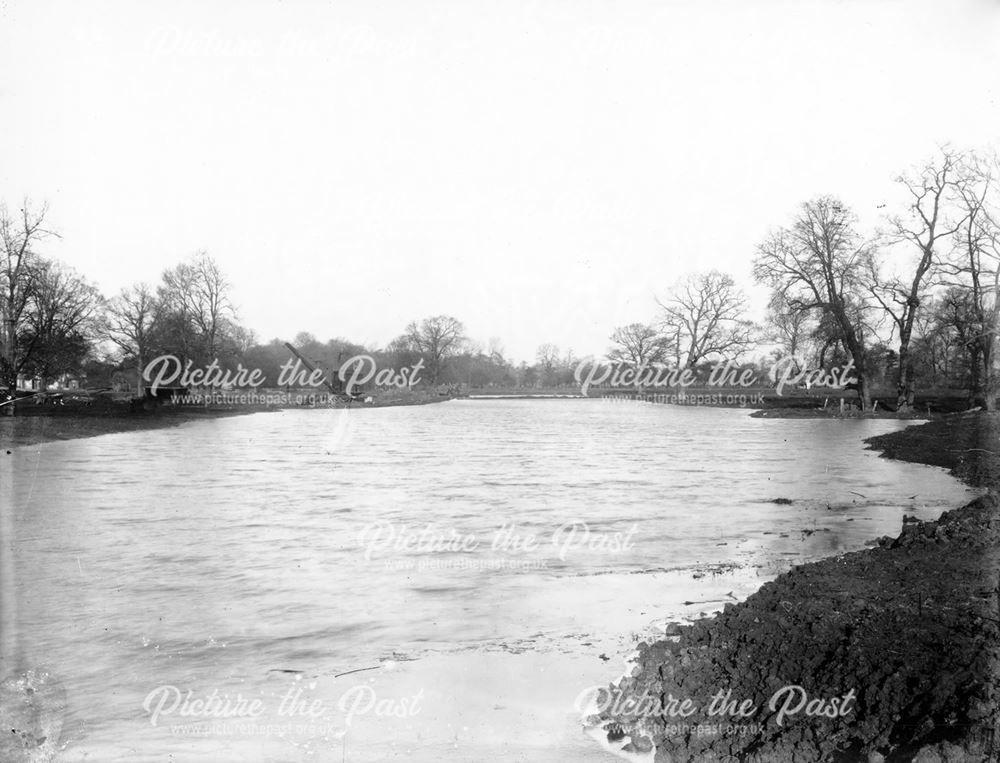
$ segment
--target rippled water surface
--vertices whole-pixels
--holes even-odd
[[[5,595],[15,606],[15,628],[4,624],[5,648],[21,666],[44,666],[66,686],[68,703],[59,760],[604,760],[574,724],[577,687],[614,678],[634,639],[671,617],[694,617],[744,595],[791,563],[857,549],[876,536],[897,533],[902,513],[931,517],[967,498],[967,490],[941,470],[887,461],[862,448],[863,438],[904,426],[892,421],[757,420],[744,411],[579,401],[489,401],[353,411],[292,411],[203,421],[171,429],[112,435],[17,449],[4,461]],[[263,708],[255,728],[181,728],[206,719],[177,709],[152,720],[150,706],[171,695],[164,685],[198,696],[260,698]],[[310,719],[288,692],[323,711]]]

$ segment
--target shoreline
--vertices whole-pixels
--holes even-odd
[[[10,417],[0,415],[0,444],[3,448],[31,446],[51,442],[91,437],[108,434],[173,427],[192,421],[286,410],[317,410],[361,409],[435,404],[454,399],[483,400],[559,400],[602,399],[595,396],[555,393],[531,394],[473,394],[459,397],[411,393],[389,393],[377,396],[372,404],[338,405],[159,405],[151,409],[131,411],[127,402],[101,401],[90,405],[70,404],[64,407],[39,406],[26,402],[20,404],[18,414]],[[807,399],[791,397],[766,399],[767,407],[755,408],[734,404],[704,404],[708,407],[747,410],[752,418],[814,418],[835,419],[860,418],[935,421],[942,418],[941,414],[913,412],[898,413],[884,409],[876,412],[840,411],[832,406],[826,409],[815,406],[816,398]],[[628,396],[612,396],[616,399],[629,400]],[[650,402],[654,401],[640,399],[635,402]]]
[[[639,644],[632,673],[611,684],[599,698],[598,709],[585,723],[627,753],[649,753],[655,744],[657,761],[729,760],[764,761],[911,761],[994,760],[1000,750],[995,734],[1000,718],[996,680],[1000,670],[1000,589],[996,571],[1000,557],[1000,522],[997,518],[1000,462],[994,449],[1000,428],[996,414],[974,413],[948,417],[866,440],[869,449],[883,450],[882,457],[945,467],[966,484],[990,489],[987,494],[930,522],[905,521],[899,537],[883,537],[871,548],[793,567],[745,600],[693,625],[668,627],[662,640]],[[668,698],[691,700],[694,711],[686,716],[670,712]],[[729,691],[729,712],[710,714],[712,697]],[[746,700],[749,713],[740,717],[736,707]],[[780,713],[800,705],[798,713]],[[808,707],[818,714],[807,718]]]
[[[0,447],[8,450],[14,447],[27,447],[53,442],[94,437],[101,435],[176,427],[189,422],[254,414],[296,410],[365,410],[379,408],[437,404],[454,398],[435,395],[397,395],[378,398],[371,404],[337,405],[268,406],[262,405],[202,405],[162,404],[149,409],[131,410],[128,403],[102,401],[91,405],[41,406],[23,402],[14,416],[0,416]]]

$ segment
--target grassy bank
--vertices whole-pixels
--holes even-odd
[[[993,492],[932,522],[907,522],[898,538],[882,538],[877,547],[798,567],[769,583],[745,601],[695,625],[675,627],[662,641],[641,645],[633,674],[607,688],[603,711],[589,720],[634,751],[656,746],[657,761],[745,760],[750,761],[947,761],[1000,759],[1000,737],[993,741],[997,720],[997,667],[1000,662],[1000,527],[997,496]],[[998,419],[990,414],[967,414],[872,439],[872,445],[895,457],[947,467],[973,485],[996,487]],[[690,699],[695,711],[685,717],[666,712],[669,698]],[[730,712],[709,714],[711,698],[729,690]],[[658,698],[658,706],[641,706],[642,697]],[[747,716],[732,713],[746,700]],[[798,713],[781,713],[799,705]]]

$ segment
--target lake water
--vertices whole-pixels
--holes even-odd
[[[749,593],[793,563],[858,549],[879,535],[898,533],[903,513],[929,518],[968,499],[970,491],[940,469],[883,460],[862,448],[862,439],[905,426],[893,421],[759,420],[737,410],[567,400],[527,401],[482,400],[403,408],[291,411],[196,422],[171,429],[110,435],[17,449],[3,461],[4,594],[16,620],[3,623],[5,672],[42,666],[66,688],[58,761],[298,761],[441,760],[596,761],[612,759],[579,729],[578,692],[616,677],[637,639],[656,635],[667,620],[697,618]]]

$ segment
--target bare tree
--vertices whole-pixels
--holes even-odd
[[[166,310],[172,313],[176,341],[181,352],[187,356],[200,355],[211,358],[217,355],[224,340],[228,338],[236,316],[230,300],[230,284],[216,262],[206,252],[200,251],[189,262],[180,264],[164,272],[158,299]]]
[[[57,234],[45,227],[46,205],[34,210],[26,199],[16,214],[10,213],[6,205],[0,204],[0,316],[2,320],[2,352],[0,356],[0,381],[6,389],[7,401],[2,401],[6,415],[13,415],[18,376],[29,358],[19,345],[19,337],[23,332],[26,316],[38,284],[41,260],[35,248],[43,239]]]
[[[866,375],[866,330],[864,316],[867,306],[862,275],[867,272],[870,254],[870,244],[861,240],[855,229],[856,219],[853,213],[834,197],[822,196],[802,205],[800,213],[789,228],[780,228],[759,245],[754,263],[754,278],[780,293],[792,311],[818,311],[831,322],[854,363],[860,404],[864,410],[870,407],[870,392]]]
[[[683,357],[682,338],[684,334],[683,328],[679,323],[662,320],[660,324],[660,332],[663,337],[666,359],[673,364],[677,368],[681,367]]]
[[[747,308],[747,299],[730,275],[714,270],[690,276],[676,284],[668,298],[658,302],[663,311],[662,322],[665,334],[674,338],[677,347],[678,363],[682,354],[685,363],[689,368],[712,356],[737,356],[752,345],[752,324],[744,318]]]
[[[924,303],[915,320],[911,353],[917,377],[922,376],[934,383],[947,379],[952,370],[952,357],[955,349],[948,329],[940,319],[940,300],[932,297]]]
[[[964,327],[963,339],[968,346],[971,358],[970,381],[970,394],[973,404],[981,400],[989,410],[995,410],[997,391],[993,368],[1000,315],[1000,206],[996,176],[998,162],[994,156],[991,164],[978,157],[970,157],[967,162],[970,180],[961,186],[961,202],[964,214],[961,226],[955,234],[956,245],[951,258],[943,264],[944,280],[951,287],[953,314],[962,316]]]
[[[912,407],[914,398],[913,364],[909,353],[915,320],[930,286],[929,281],[943,251],[950,247],[951,238],[963,225],[963,214],[948,214],[960,188],[963,157],[945,146],[939,157],[927,163],[914,174],[900,176],[896,179],[907,191],[908,200],[905,214],[889,217],[888,245],[906,245],[917,255],[905,278],[897,275],[884,277],[874,256],[869,263],[869,290],[892,321],[899,343],[897,373],[897,410],[907,410]]]
[[[788,303],[786,295],[777,291],[772,294],[768,304],[763,335],[766,340],[777,343],[782,354],[791,358],[797,371],[801,369],[801,363],[808,363],[807,347],[815,329],[813,317],[809,310],[793,309]]]
[[[137,395],[141,397],[144,393],[143,371],[152,353],[154,339],[161,316],[160,305],[150,286],[144,283],[139,283],[121,291],[119,295],[106,303],[100,327],[101,335],[116,346],[126,358],[133,358],[137,372]]]
[[[19,343],[24,349],[25,369],[42,379],[43,386],[52,378],[72,371],[80,365],[88,353],[97,328],[97,313],[102,300],[98,290],[70,268],[52,261],[44,261],[39,264],[36,281],[26,318],[24,329],[19,337]]]
[[[961,380],[967,385],[970,406],[979,404],[983,399],[982,394],[986,385],[984,381],[982,349],[979,339],[981,335],[981,326],[969,291],[966,287],[954,286],[944,290],[934,304],[936,324],[936,329],[942,334],[952,357],[947,365],[953,377],[965,377]]]
[[[541,382],[544,386],[553,384],[553,379],[556,369],[560,366],[559,349],[556,345],[548,343],[544,343],[537,348],[536,355],[536,360],[542,376]]]
[[[665,337],[653,327],[647,324],[633,323],[615,329],[610,338],[614,345],[609,354],[610,358],[633,366],[637,368],[665,361],[669,354],[669,348]]]
[[[507,363],[504,357],[504,352],[505,352],[503,344],[499,337],[494,336],[489,338],[487,352],[491,361],[504,367]]]
[[[543,343],[537,348],[536,355],[536,361],[545,368],[550,369],[559,364],[559,349],[556,345],[548,343]]]
[[[461,349],[466,340],[462,323],[450,316],[441,315],[427,318],[419,323],[413,321],[408,325],[404,336],[413,349],[419,352],[426,360],[431,383],[436,384],[440,379],[446,360]]]
[[[242,358],[251,348],[258,344],[258,337],[255,331],[238,324],[233,324],[230,331],[229,339],[237,356]]]

